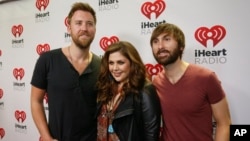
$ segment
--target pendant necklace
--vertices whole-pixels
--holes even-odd
[[[72,64],[73,64],[73,60],[71,54],[70,47],[68,47],[69,59]],[[87,67],[89,65],[90,61],[90,56],[88,52],[87,58],[88,62],[87,63]]]
[[[114,129],[113,128],[112,123],[114,116],[114,112],[118,106],[121,99],[120,94],[120,93],[116,95],[115,98],[110,101],[108,105],[107,103],[107,115],[109,119],[108,132],[109,133],[111,134],[114,133]]]
[[[84,61],[80,63],[76,62],[78,61],[73,62],[73,59],[71,55],[70,48],[69,46],[68,49],[69,57],[68,55],[69,61],[71,64],[79,74],[82,74],[85,69],[87,68],[90,63],[90,59],[91,57],[89,51],[87,55],[87,56],[86,60],[87,58],[86,66]]]
[[[114,130],[112,124],[109,124],[108,129],[108,133],[112,134],[113,132],[114,134]]]

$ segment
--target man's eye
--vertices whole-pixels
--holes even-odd
[[[158,43],[158,40],[153,40],[153,43]]]
[[[171,38],[170,37],[166,37],[166,38],[163,39],[167,41],[171,40]]]
[[[76,22],[77,25],[81,25],[81,22]]]
[[[87,22],[86,24],[89,26],[93,26],[95,24],[92,22]]]

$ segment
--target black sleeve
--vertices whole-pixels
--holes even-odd
[[[33,74],[31,80],[31,85],[35,86],[42,89],[46,89],[47,83],[47,75],[48,65],[49,67],[48,62],[49,54],[47,53],[45,53],[40,56],[39,57],[36,62],[33,72]]]
[[[141,95],[141,110],[142,122],[144,131],[145,141],[158,141],[159,139],[160,127],[160,123],[161,111],[159,99],[154,86],[151,84],[147,85],[146,85]]]

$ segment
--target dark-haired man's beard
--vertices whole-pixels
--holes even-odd
[[[182,52],[181,51],[179,48],[175,48],[172,52],[169,52],[169,55],[165,57],[158,57],[157,54],[153,54],[154,56],[154,57],[158,63],[164,66],[166,66],[175,62],[176,62],[176,61]]]

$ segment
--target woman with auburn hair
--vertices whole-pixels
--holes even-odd
[[[102,59],[99,78],[97,83],[98,91],[97,101],[98,103],[98,112],[97,116],[98,120],[98,133],[97,140],[100,141],[155,141],[159,140],[160,120],[160,104],[155,89],[146,76],[146,70],[141,58],[135,47],[131,43],[124,41],[119,41],[109,46]]]

